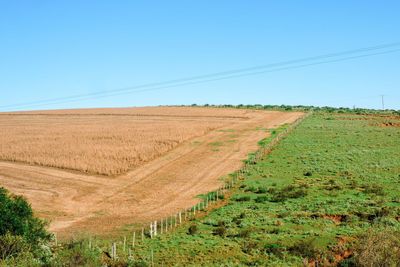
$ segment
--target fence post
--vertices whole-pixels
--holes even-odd
[[[133,232],[132,241],[132,247],[134,247],[135,243],[135,235],[136,231]]]
[[[54,232],[55,244],[56,247],[58,244],[57,236],[57,232]]]
[[[142,243],[144,240],[144,228],[142,226],[142,233],[141,238],[142,236]]]
[[[115,241],[113,244],[113,259],[116,259],[117,255],[116,251],[117,249]]]
[[[152,226],[153,228],[152,223],[152,222],[150,222],[150,238],[152,238],[153,234]]]
[[[179,224],[183,223],[182,222],[181,216],[181,212],[179,212]]]
[[[129,248],[129,259],[133,260],[132,253],[131,252],[131,248]]]
[[[123,246],[123,250],[125,253],[126,249],[126,236],[124,236]]]
[[[163,220],[161,217],[160,221],[161,225],[160,223],[160,234],[164,233],[163,232]]]
[[[155,236],[157,236],[157,221],[154,221],[153,227],[154,235]]]

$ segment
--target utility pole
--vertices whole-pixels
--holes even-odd
[[[381,95],[382,101],[382,110],[384,110],[384,95]]]

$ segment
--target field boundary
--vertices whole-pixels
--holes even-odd
[[[132,234],[128,241],[126,236],[118,242],[118,247],[125,255],[129,255],[129,258],[133,259],[132,253],[135,246],[139,241],[143,243],[145,238],[151,240],[155,238],[159,235],[166,234],[172,231],[184,223],[205,215],[214,209],[226,204],[226,197],[227,193],[237,186],[240,182],[240,181],[245,179],[245,175],[251,168],[274,148],[282,140],[305,119],[313,113],[312,111],[309,112],[304,114],[291,124],[268,143],[262,144],[256,152],[252,153],[247,160],[243,160],[244,164],[240,169],[230,174],[230,179],[227,179],[224,184],[216,190],[208,192],[202,196],[201,201],[192,207],[184,209],[167,217],[149,222],[147,227],[140,228],[131,232]],[[110,248],[110,252],[105,253],[112,259],[118,259],[117,246],[117,242],[113,242]],[[57,234],[54,233],[56,246],[61,244],[57,240]],[[91,241],[89,238],[88,243],[91,248]]]

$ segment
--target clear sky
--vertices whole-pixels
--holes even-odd
[[[385,108],[400,109],[400,52],[380,55],[261,74],[190,85],[116,95],[103,98],[90,98],[74,102],[56,101],[51,105],[37,105],[18,107],[12,105],[99,92],[139,85],[285,61],[389,43],[400,42],[400,1],[371,1],[367,0],[351,1],[274,1],[248,0],[154,1],[48,0],[22,1],[0,0],[0,110],[111,107],[187,104],[281,104],[381,108],[381,94],[385,95]]]

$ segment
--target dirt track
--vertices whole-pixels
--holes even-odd
[[[0,184],[14,193],[22,194],[28,199],[39,216],[43,218],[51,218],[52,222],[49,230],[57,232],[61,235],[69,235],[73,232],[87,230],[94,233],[110,233],[116,229],[129,229],[140,223],[165,217],[185,208],[193,206],[198,200],[195,196],[218,188],[221,184],[220,178],[238,169],[242,165],[241,160],[246,158],[247,154],[256,150],[258,141],[268,135],[264,129],[295,121],[302,113],[295,113],[273,112],[255,112],[247,119],[233,120],[223,127],[184,143],[171,151],[158,158],[140,166],[125,174],[117,177],[109,177],[91,176],[58,169],[5,162],[0,162]]]

